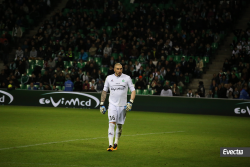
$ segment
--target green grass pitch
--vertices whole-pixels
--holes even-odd
[[[230,158],[220,157],[220,147],[250,147],[250,126],[249,118],[237,117],[200,115],[177,114],[150,112],[140,112],[132,111],[128,113],[121,138],[119,142],[117,151],[107,152],[108,142],[108,121],[107,112],[104,116],[97,110],[61,108],[30,107],[12,106],[0,106],[0,167],[11,166],[21,167],[54,166],[80,166],[152,166],[156,167],[161,166],[180,167],[184,166],[197,167],[233,167],[237,166],[244,167],[249,166],[250,158]]]

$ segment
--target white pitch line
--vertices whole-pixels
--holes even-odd
[[[90,140],[97,139],[108,138],[106,137],[97,137],[93,138],[89,138],[81,139],[77,139],[62,141],[54,142],[42,143],[30,145],[19,146],[6,148],[0,148],[0,152],[2,150],[5,150],[17,148],[23,148],[36,146],[45,145],[53,144],[62,143],[74,141],[83,140]],[[180,133],[185,131],[174,131],[172,132],[166,132],[150,133],[141,134],[129,135],[122,135],[123,137],[126,136],[133,136],[148,135],[158,134],[173,133]]]

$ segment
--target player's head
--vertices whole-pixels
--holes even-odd
[[[114,71],[116,76],[120,76],[122,73],[123,69],[121,64],[120,63],[116,63],[114,67]]]

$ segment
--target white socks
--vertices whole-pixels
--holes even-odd
[[[117,125],[116,129],[115,142],[114,143],[118,145],[118,142],[122,132],[122,125],[120,124],[118,125]]]
[[[113,146],[113,144],[114,132],[115,124],[111,123],[109,123],[108,135],[109,139],[109,145]]]
[[[115,124],[111,123],[109,123],[108,135],[109,141],[109,145],[113,146],[113,142],[114,134]],[[122,132],[122,125],[120,124],[121,125],[117,125],[116,130],[115,141],[114,143],[118,145],[118,142]]]

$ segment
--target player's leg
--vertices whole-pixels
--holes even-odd
[[[115,106],[111,104],[109,104],[108,112],[109,124],[108,134],[109,142],[109,149],[108,147],[107,151],[113,151],[113,147],[114,131],[115,127],[117,118],[117,111],[116,106]]]
[[[116,129],[115,141],[114,144],[113,149],[116,150],[117,150],[118,142],[122,133],[122,124],[117,124]]]
[[[124,107],[119,107],[118,114],[117,122],[115,123],[117,123],[116,132],[114,145],[113,149],[116,150],[117,150],[118,142],[121,136],[122,132],[122,127],[125,121],[126,117],[126,109],[125,111]]]

